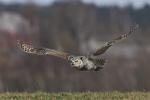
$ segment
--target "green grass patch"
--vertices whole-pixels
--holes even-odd
[[[35,93],[0,93],[0,100],[150,100],[150,93],[148,92],[127,92],[123,93],[119,92],[93,92],[77,93],[66,93],[68,92],[62,93],[49,93],[37,92]]]

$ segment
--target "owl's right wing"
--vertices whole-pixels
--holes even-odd
[[[34,47],[31,45],[23,42],[19,40],[17,42],[17,46],[23,51],[30,54],[43,55],[50,55],[55,56],[60,58],[65,59],[67,60],[69,55],[71,54],[67,53],[55,50],[46,48],[38,48]]]

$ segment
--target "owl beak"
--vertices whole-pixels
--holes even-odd
[[[71,62],[71,65],[74,66],[74,63]]]

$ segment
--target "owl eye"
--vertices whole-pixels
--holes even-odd
[[[81,60],[83,60],[83,57],[80,57]]]

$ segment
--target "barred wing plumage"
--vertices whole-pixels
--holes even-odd
[[[31,45],[23,42],[19,40],[17,42],[17,46],[23,51],[27,53],[39,55],[50,55],[62,58],[62,59],[66,59],[67,61],[69,54],[70,53],[67,53],[55,50],[46,48],[40,48],[34,47]]]
[[[120,41],[124,39],[125,39],[130,35],[137,29],[138,29],[139,25],[137,24],[135,25],[130,27],[130,28],[129,32],[118,37],[110,41],[105,43],[104,46],[103,46],[100,48],[96,50],[97,51],[93,53],[93,56],[97,56],[102,54],[106,52],[111,46]]]

